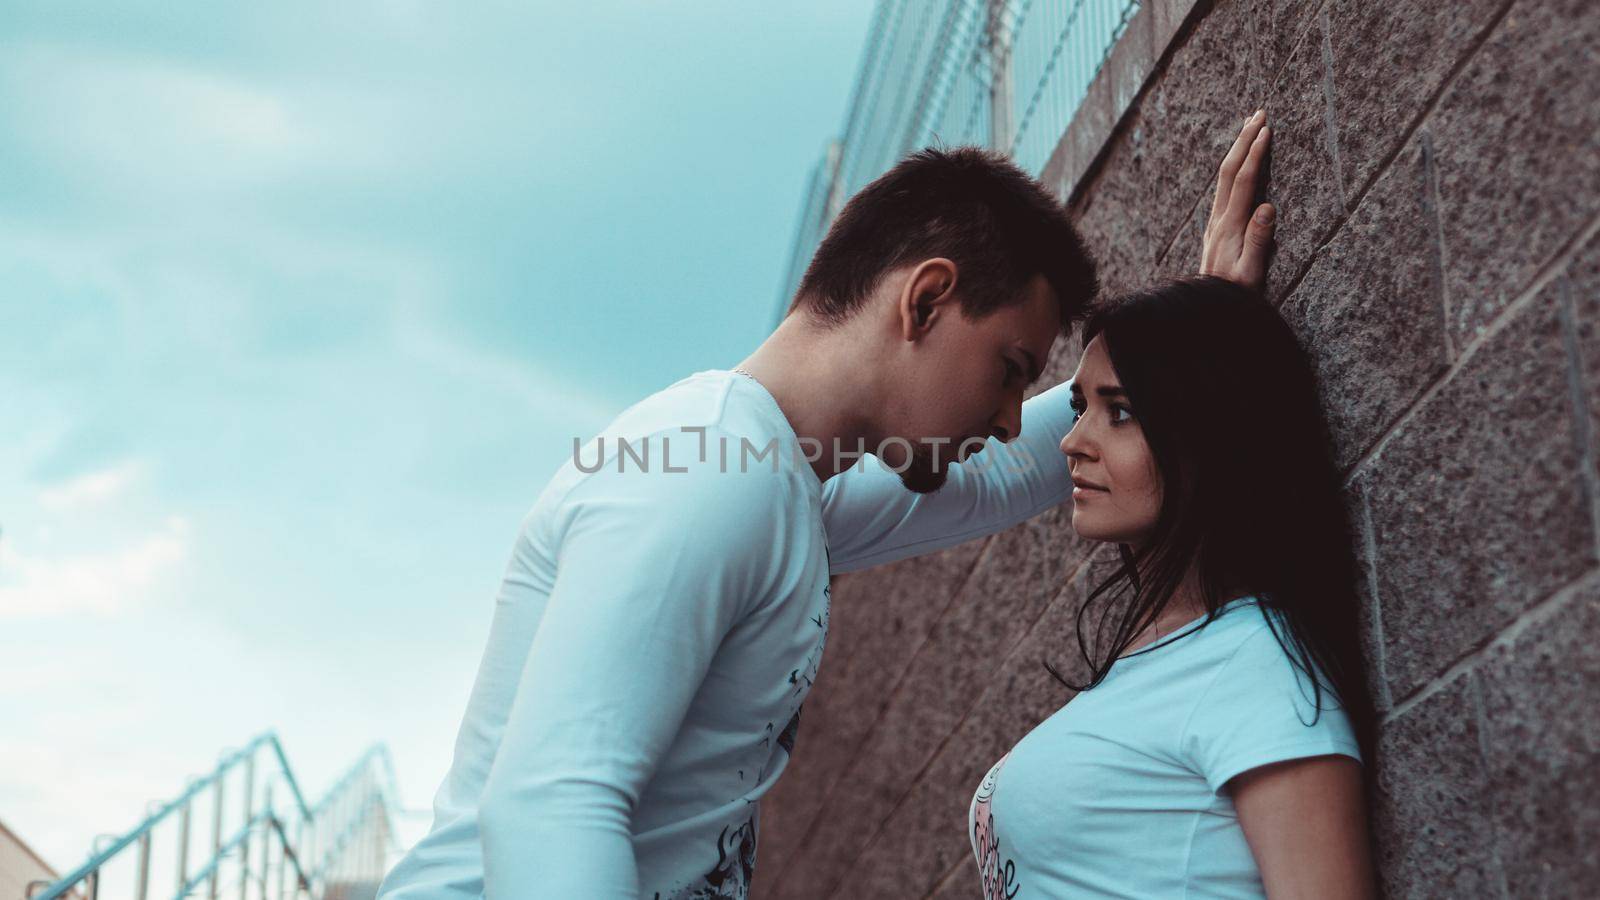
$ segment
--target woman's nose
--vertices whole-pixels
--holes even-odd
[[[1074,438],[1074,434],[1077,430],[1075,425],[1061,440],[1059,446],[1062,453],[1070,457],[1075,453],[1079,441]]]
[[[1081,418],[1076,420],[1065,436],[1061,440],[1059,446],[1062,453],[1069,457],[1087,455],[1087,442]]]

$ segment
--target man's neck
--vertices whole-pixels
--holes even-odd
[[[822,449],[811,465],[818,478],[824,482],[855,463],[854,452],[875,447],[875,433],[866,411],[876,409],[875,383],[861,376],[869,370],[870,355],[865,348],[855,346],[856,336],[845,330],[823,330],[806,322],[802,315],[791,315],[737,367],[751,375],[772,394],[797,436],[811,448]],[[835,446],[844,452],[834,453]]]

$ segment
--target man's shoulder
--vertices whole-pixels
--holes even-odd
[[[717,512],[746,516],[782,507],[796,499],[795,483],[799,458],[792,430],[760,386],[742,384],[735,373],[712,370],[693,374],[633,404],[588,441],[572,440],[569,456],[543,491],[534,511],[549,513],[584,498],[623,497],[633,507],[653,503],[671,504],[684,517],[716,517]]]
[[[602,435],[629,435],[640,436],[655,431],[682,426],[708,426],[718,424],[728,413],[728,404],[737,376],[732,373],[715,370],[706,370],[691,374],[640,399],[626,408],[601,431]]]
[[[597,453],[603,438],[607,461],[614,461],[625,443],[637,453],[646,438],[659,445],[666,441],[676,465],[692,456],[698,461],[700,454],[698,438],[701,434],[723,437],[737,445],[745,443],[761,448],[792,434],[776,405],[762,389],[733,372],[707,369],[684,378],[628,407],[599,432],[582,445]],[[714,455],[719,448],[710,447],[707,454]]]

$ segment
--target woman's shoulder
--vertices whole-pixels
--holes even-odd
[[[1253,766],[1295,757],[1335,753],[1361,759],[1349,718],[1318,665],[1293,651],[1295,645],[1284,614],[1264,604],[1252,604],[1248,615],[1238,615],[1226,633],[1229,653],[1211,674],[1210,681],[1190,711],[1183,732],[1183,745],[1214,788]],[[1308,668],[1317,675],[1316,684],[1308,677]]]
[[[1282,616],[1256,596],[1242,596],[1228,601],[1219,607],[1211,617],[1197,621],[1194,637],[1208,646],[1211,655],[1226,658],[1242,650],[1247,644],[1252,645],[1261,633],[1270,632],[1269,617],[1282,625]]]
[[[1169,636],[1154,641],[1151,647],[1133,653],[1117,664],[1160,671],[1159,676],[1183,684],[1188,692],[1199,697],[1220,677],[1257,679],[1259,688],[1285,683],[1294,670],[1284,646],[1292,646],[1286,616],[1255,595],[1232,599],[1218,607],[1212,615],[1198,618]]]
[[[1275,660],[1286,655],[1277,637],[1289,640],[1289,623],[1286,615],[1258,596],[1245,596],[1230,601],[1219,609],[1217,617],[1203,629],[1211,633],[1211,640],[1230,660],[1236,657],[1262,662]]]
[[[1247,683],[1254,681],[1259,691],[1299,681],[1310,688],[1292,650],[1295,645],[1286,615],[1258,597],[1242,597],[1231,601],[1218,610],[1218,615],[1192,635],[1203,648],[1204,661],[1216,678],[1242,679]]]
[[[1218,665],[1215,674],[1216,681],[1227,681],[1237,699],[1272,696],[1288,700],[1297,708],[1310,700],[1312,710],[1327,702],[1313,700],[1331,689],[1330,682],[1315,660],[1299,650],[1286,614],[1259,599],[1250,598],[1214,623],[1222,626],[1213,637]],[[1309,675],[1316,674],[1318,685],[1313,685]]]

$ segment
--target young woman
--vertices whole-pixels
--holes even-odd
[[[1371,892],[1361,760],[1370,758],[1374,722],[1358,634],[1353,561],[1339,488],[1309,366],[1288,327],[1257,293],[1219,279],[1198,277],[1122,297],[1095,313],[1084,328],[1084,352],[1070,388],[1076,420],[1060,445],[1072,477],[1072,527],[1085,538],[1117,545],[1122,565],[1079,609],[1077,637],[1085,680],[1061,679],[1080,693],[1020,741],[985,777],[972,803],[970,830],[986,898],[1099,897],[1363,897]],[[1309,847],[1298,823],[1320,823]]]

